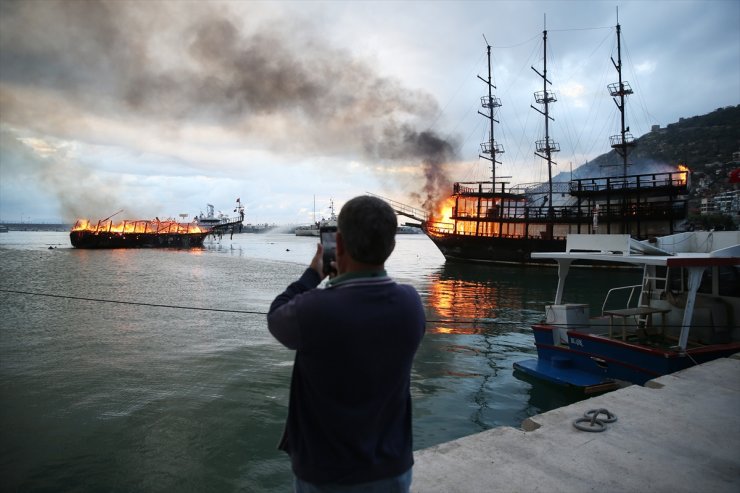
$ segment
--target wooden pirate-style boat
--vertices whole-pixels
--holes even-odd
[[[534,252],[561,251],[565,249],[567,235],[591,233],[628,234],[638,240],[681,232],[688,213],[689,169],[679,164],[675,170],[655,173],[628,174],[628,155],[636,144],[625,123],[625,98],[633,93],[629,83],[622,79],[620,28],[617,24],[618,60],[613,62],[618,74],[618,81],[607,86],[621,114],[621,132],[611,138],[611,146],[621,158],[622,175],[572,179],[567,182],[552,182],[553,157],[561,148],[550,136],[551,105],[558,100],[551,90],[547,72],[547,30],[543,32],[544,57],[542,71],[532,68],[542,80],[543,90],[535,93],[536,110],[544,117],[544,137],[536,142],[536,155],[547,161],[548,181],[544,183],[513,185],[496,175],[496,166],[504,151],[503,146],[494,139],[497,110],[503,103],[494,95],[491,72],[491,46],[488,46],[488,78],[478,77],[487,84],[487,95],[480,98],[485,111],[479,113],[489,120],[489,140],[481,144],[481,158],[491,161],[491,181],[455,183],[451,195],[442,201],[437,211],[424,211],[389,201],[397,213],[418,220],[423,230],[449,261],[463,261],[523,264],[544,262],[530,254]]]

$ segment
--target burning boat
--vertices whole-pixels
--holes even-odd
[[[628,174],[628,154],[636,144],[625,123],[625,97],[633,93],[628,82],[622,80],[620,26],[616,25],[618,61],[612,61],[618,73],[619,81],[608,85],[609,92],[621,113],[621,133],[610,138],[612,147],[622,159],[622,176],[572,179],[568,182],[553,182],[552,175],[553,155],[560,150],[559,144],[552,139],[549,132],[550,106],[558,99],[548,87],[547,64],[547,30],[543,31],[544,56],[542,72],[532,68],[543,81],[542,91],[535,92],[534,97],[539,107],[531,106],[545,118],[544,137],[536,142],[535,154],[547,162],[549,182],[508,187],[509,182],[496,176],[496,166],[505,149],[494,138],[494,124],[501,101],[494,95],[491,74],[491,45],[488,46],[488,78],[478,77],[488,85],[488,94],[480,99],[486,112],[478,112],[489,120],[489,141],[481,144],[481,157],[491,163],[491,181],[454,183],[452,194],[440,203],[437,211],[430,213],[389,201],[397,213],[420,221],[422,228],[448,260],[502,263],[544,263],[543,259],[531,257],[532,252],[564,251],[567,234],[628,234],[637,239],[673,234],[679,231],[688,214],[689,169],[681,165],[673,171],[642,174]]]
[[[177,248],[186,249],[202,247],[205,239],[208,235],[220,236],[230,231],[232,233],[241,228],[244,217],[244,210],[238,198],[236,211],[240,214],[235,218],[219,217],[208,223],[208,218],[199,218],[189,223],[177,222],[172,219],[161,220],[157,217],[153,220],[124,220],[115,224],[112,219],[119,211],[105,219],[92,223],[86,219],[77,220],[70,233],[70,241],[74,247],[92,249],[133,248]],[[209,203],[211,213],[213,207]]]
[[[202,246],[204,239],[211,231],[192,223],[179,223],[172,220],[127,220],[114,224],[112,220],[108,219],[92,223],[85,219],[80,219],[75,224],[70,233],[70,239],[73,246],[77,248],[102,249],[111,248],[193,248]]]

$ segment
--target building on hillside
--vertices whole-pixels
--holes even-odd
[[[712,197],[701,198],[700,214],[704,215],[713,214],[721,214],[735,216],[740,215],[740,190],[732,190],[728,191],[722,192]]]

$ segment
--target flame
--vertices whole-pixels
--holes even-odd
[[[455,200],[454,196],[450,196],[437,203],[436,210],[432,212],[431,217],[432,222],[453,222],[452,219],[453,211],[455,204]]]
[[[686,166],[682,164],[678,164],[678,170],[681,174],[678,179],[680,185],[681,184],[682,185],[687,183],[688,174],[691,170]]]
[[[94,233],[99,233],[106,232],[123,234],[144,233],[156,234],[175,233],[183,234],[194,233],[201,233],[205,231],[194,223],[178,223],[173,220],[139,220],[129,221],[125,220],[114,225],[112,221],[99,221],[95,224],[90,223],[89,219],[78,219],[72,229],[72,231],[86,231]]]

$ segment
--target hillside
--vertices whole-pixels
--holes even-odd
[[[665,169],[674,169],[679,163],[687,165],[694,172],[707,172],[707,164],[732,162],[734,152],[740,151],[740,105],[732,107],[720,108],[706,115],[684,118],[663,128],[652,131],[636,139],[636,146],[629,155],[629,161],[632,165],[628,170],[628,175]],[[613,150],[573,170],[573,177],[616,176],[622,174],[621,159]],[[569,179],[571,173],[560,173],[553,180],[564,181]]]

